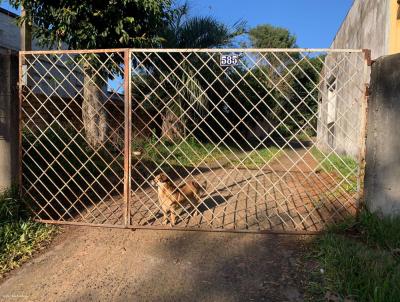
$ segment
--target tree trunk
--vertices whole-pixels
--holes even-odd
[[[183,122],[181,120],[172,110],[168,108],[165,113],[163,117],[162,128],[162,138],[172,142],[176,142],[181,140],[185,135],[185,126]]]
[[[85,137],[89,145],[94,148],[97,149],[103,145],[107,138],[107,113],[103,106],[104,104],[104,97],[103,88],[106,83],[104,83],[103,79],[92,70],[85,70],[83,95],[82,110],[82,119],[85,132]]]

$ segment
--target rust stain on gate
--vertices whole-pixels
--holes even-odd
[[[20,110],[20,188],[25,200],[30,205],[37,220],[49,223],[133,228],[172,229],[253,232],[313,233],[356,213],[362,202],[365,159],[366,102],[365,87],[369,81],[370,58],[366,50],[298,49],[205,49],[201,50],[159,49],[101,49],[93,50],[20,51],[19,82]],[[158,198],[157,189],[150,183],[161,172],[165,173],[175,187],[190,180],[209,183],[198,204],[188,203],[172,210],[178,218],[176,225],[167,225],[163,222],[164,210]],[[100,138],[96,145],[87,139],[90,124]],[[221,65],[221,55],[231,64]],[[100,136],[104,128],[107,136]]]

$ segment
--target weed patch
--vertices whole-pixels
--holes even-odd
[[[133,150],[139,149],[143,151],[143,159],[152,161],[161,164],[184,166],[192,166],[196,167],[200,165],[206,165],[217,161],[224,162],[224,167],[228,168],[233,166],[249,168],[259,168],[263,166],[274,157],[278,156],[279,149],[274,147],[270,148],[262,148],[248,152],[244,152],[237,148],[232,147],[220,146],[210,143],[202,143],[191,137],[176,143],[172,143],[165,141],[160,141],[154,138],[144,141],[134,142],[132,146]]]
[[[35,222],[29,217],[29,213],[24,203],[18,197],[18,189],[14,187],[0,194],[0,277],[8,271],[17,267],[26,260],[36,251],[42,247],[44,243],[48,242],[56,232],[56,228],[51,226]]]
[[[337,175],[340,179],[344,180],[341,185],[344,190],[348,192],[355,192],[357,189],[357,172],[358,165],[357,161],[353,158],[349,156],[342,156],[335,154],[325,154],[321,151],[314,147],[311,150],[312,155],[316,158],[319,163],[318,171],[323,171],[329,173],[333,173]]]
[[[399,301],[400,293],[400,218],[394,219],[382,219],[364,210],[357,219],[349,220],[329,230],[327,234],[320,237],[315,241],[313,250],[310,257],[318,262],[318,267],[314,272],[308,287],[310,301],[325,301],[330,297],[335,296],[337,301],[365,301],[384,302]]]

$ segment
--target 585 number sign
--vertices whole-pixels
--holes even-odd
[[[239,61],[239,56],[237,55],[221,55],[220,58],[220,66],[233,66],[238,65]]]

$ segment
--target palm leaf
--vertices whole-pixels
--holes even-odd
[[[209,48],[222,47],[230,44],[232,40],[245,32],[245,22],[239,21],[230,28],[212,17],[188,17],[189,7],[186,3],[176,10],[170,21],[170,23],[162,35],[164,39],[162,46],[166,48]],[[167,73],[172,70],[176,70],[171,76],[169,89],[173,90],[169,94],[166,107],[176,115],[186,126],[188,122],[194,122],[199,115],[203,116],[207,109],[209,101],[207,94],[202,86],[201,79],[194,70],[202,64],[201,59],[182,64],[177,69],[175,68],[182,58],[177,54],[169,54],[162,58],[162,64],[167,69]],[[161,72],[157,78],[162,78]]]

